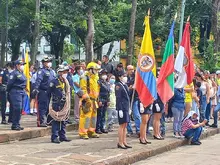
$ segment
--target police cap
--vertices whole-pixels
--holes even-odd
[[[42,62],[51,62],[52,60],[50,57],[46,56],[42,59]]]
[[[14,63],[14,65],[25,65],[26,63],[21,60],[16,60]]]

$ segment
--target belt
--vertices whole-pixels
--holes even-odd
[[[95,101],[96,101],[98,100],[94,98],[90,98],[90,100]]]

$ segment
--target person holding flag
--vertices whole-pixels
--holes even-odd
[[[143,38],[139,57],[138,58],[138,63],[136,72],[135,81],[134,87],[138,93],[141,102],[144,108],[140,108],[140,111],[142,120],[140,128],[140,143],[143,144],[147,144],[146,133],[147,123],[152,112],[152,108],[151,104],[157,99],[156,75],[156,70],[155,57],[153,47],[151,32],[150,27],[150,10],[149,8],[148,14],[149,15],[145,17],[144,25],[145,23],[145,30]]]
[[[26,93],[24,97],[24,101],[23,114],[27,114],[30,113],[30,83],[31,85],[30,79],[29,64],[29,55],[27,50],[25,49],[24,49],[22,57],[22,61],[26,64],[24,67],[24,72],[23,72],[27,80],[26,91]],[[25,57],[24,55],[25,53]]]

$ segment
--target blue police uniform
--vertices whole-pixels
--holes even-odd
[[[20,124],[21,114],[24,104],[23,102],[24,102],[25,91],[23,90],[27,87],[26,86],[27,81],[25,76],[23,73],[16,69],[10,74],[8,83],[7,88],[8,93],[9,91],[10,104],[11,102],[13,111],[12,113],[12,129],[18,129],[20,128]]]
[[[108,105],[107,105],[110,100],[110,84],[102,79],[98,80],[98,83],[100,87],[99,100],[99,102],[102,102],[102,106],[97,109],[97,119],[96,128],[96,132],[99,133],[100,131],[104,133],[108,133],[106,132],[108,131],[104,130],[105,122],[106,113]]]
[[[55,78],[50,84],[50,86],[47,93],[52,95],[52,107],[54,111],[58,112],[62,110],[64,106],[65,102],[63,98],[65,98],[65,83],[60,80],[58,79],[60,78]],[[51,140],[52,142],[59,137],[60,141],[66,141],[67,139],[65,133],[66,135],[66,129],[65,131],[66,123],[65,121],[61,121],[61,122],[53,120],[52,123],[52,133]]]
[[[130,120],[129,114],[130,102],[128,86],[120,81],[116,83],[115,86],[116,103],[116,109],[118,112],[118,116],[119,124],[121,124],[128,123]],[[120,115],[119,111],[122,111],[123,113],[123,115]]]
[[[2,123],[5,122],[6,122],[6,118],[5,113],[6,110],[7,96],[6,88],[8,83],[9,75],[9,71],[6,69],[2,71],[1,70],[0,77],[2,77],[2,84],[0,84],[0,90],[1,106],[1,111],[2,119]]]
[[[43,67],[43,68],[39,70],[37,74],[37,78],[35,84],[34,89],[37,89],[39,91],[38,96],[38,104],[39,116],[40,124],[42,124],[46,125],[46,116],[49,110],[49,106],[50,96],[47,91],[47,90],[49,86],[51,81],[55,79],[55,72],[51,69]]]

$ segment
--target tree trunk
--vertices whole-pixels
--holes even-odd
[[[11,40],[11,42],[12,56],[11,61],[15,61],[18,60],[20,52],[20,50],[21,40],[19,39],[14,39],[16,40]]]
[[[87,36],[85,41],[86,57],[86,62],[88,63],[92,61],[94,57],[93,43],[94,41],[94,26],[93,11],[92,7],[89,7],[87,15],[88,16],[87,25],[88,29],[87,30]]]
[[[109,57],[110,56],[112,51],[114,47],[114,42],[113,40],[110,44],[108,51],[106,55]]]
[[[100,48],[96,51],[97,55],[97,59],[99,60],[103,59],[102,58],[103,47]]]
[[[215,52],[218,52],[220,49],[220,17],[219,19],[220,15],[220,1],[218,0],[213,0],[213,20],[212,22],[213,26],[213,30],[215,41]]]
[[[31,45],[31,64],[34,64],[36,60],[36,58],[38,51],[39,35],[39,24],[40,16],[39,18],[40,12],[40,0],[36,0],[36,14],[34,24],[34,28],[33,37]]]
[[[131,65],[132,63],[133,54],[134,46],[134,39],[135,23],[136,16],[137,6],[137,0],[132,0],[132,9],[130,23],[129,37],[128,46],[128,64]]]
[[[2,27],[1,32],[1,64],[0,62],[1,67],[4,67],[5,61],[6,61],[5,56],[6,48],[5,44],[6,46],[6,29]]]

